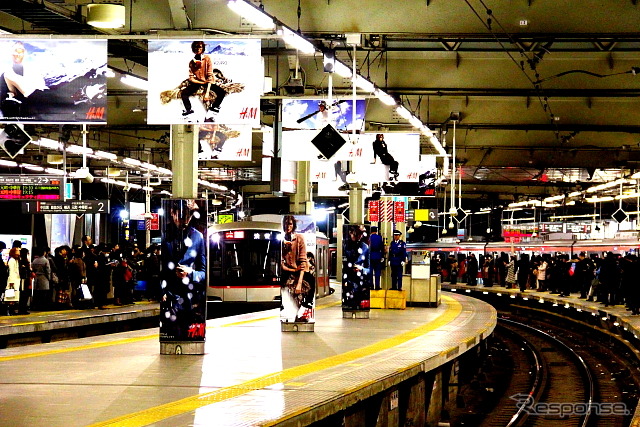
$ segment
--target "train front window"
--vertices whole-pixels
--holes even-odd
[[[276,280],[279,273],[280,248],[278,243],[270,240],[238,240],[224,242],[223,268],[226,281],[230,284],[243,282],[241,283],[245,285],[250,284],[270,284]]]

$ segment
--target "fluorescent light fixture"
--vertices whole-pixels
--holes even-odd
[[[168,175],[172,175],[172,171],[168,169],[162,167],[158,167],[157,171],[162,174]]]
[[[411,116],[409,120],[410,124],[416,128],[418,129],[422,129],[424,126],[424,125],[420,119],[419,119],[415,116]]]
[[[41,147],[56,150],[62,150],[62,144],[58,141],[53,140],[48,138],[40,138],[36,141],[32,141],[32,143],[34,143],[40,146]]]
[[[396,105],[396,101],[393,97],[382,90],[380,89],[376,89],[374,93],[375,96],[384,104],[390,106]]]
[[[67,153],[78,154],[92,154],[93,150],[91,148],[85,147],[78,145],[70,145],[66,147],[66,149]]]
[[[142,185],[133,183],[129,183],[128,182],[127,187],[131,189],[131,188],[136,189],[141,189],[142,187]]]
[[[163,190],[159,193],[162,194],[166,194],[164,195],[172,196],[172,193],[166,190]]]
[[[355,81],[355,85],[359,88],[366,92],[370,92],[370,93],[375,91],[375,85],[371,82],[360,75],[356,75]]]
[[[553,196],[543,199],[544,202],[551,202],[563,200],[566,197],[563,195],[556,195],[558,196]]]
[[[334,73],[338,74],[339,76],[347,78],[351,78],[352,76],[352,70],[346,65],[340,61],[336,59],[334,69]]]
[[[560,219],[579,218],[590,217],[594,218],[599,216],[599,214],[584,214],[582,215],[569,215],[555,216],[551,216],[550,219]]]
[[[574,192],[570,193],[569,192],[568,197],[577,197],[582,195],[583,193],[580,191],[576,191]]]
[[[624,178],[621,178],[616,180],[601,184],[591,187],[586,190],[589,193],[595,192],[601,190],[610,188],[618,186],[622,184],[629,184],[633,183],[632,181]]]
[[[108,78],[112,78],[116,77],[116,74],[114,70],[108,67],[107,68],[105,74],[106,77]]]
[[[158,169],[158,167],[152,164],[146,162],[142,162],[144,163],[141,163],[141,167],[142,167],[148,170],[154,170],[154,171]]]
[[[45,171],[46,173],[63,176],[67,174],[66,173],[64,170],[61,170],[53,168],[46,168]]]
[[[117,160],[117,155],[113,153],[106,152],[98,150],[93,153],[96,157],[104,159],[113,160],[113,161]]]
[[[125,22],[125,5],[111,4],[101,3],[103,4],[91,4],[87,5],[87,23],[92,26],[99,28],[112,29],[124,27]]]
[[[21,163],[20,166],[27,169],[35,171],[44,171],[44,167],[39,166],[25,163]]]
[[[131,158],[123,158],[122,161],[123,163],[134,166],[141,166],[142,162],[139,160]]]
[[[275,24],[274,19],[260,8],[257,7],[252,4],[248,3],[243,0],[229,0],[227,4],[230,9],[258,27],[267,29],[271,29],[275,28]]]
[[[596,197],[586,198],[585,200],[590,203],[606,202],[615,200],[613,199],[615,198],[611,196],[608,196],[604,197]]]
[[[406,120],[411,120],[409,119],[413,116],[412,115],[404,106],[398,106],[396,109],[396,111],[400,117],[401,117]]]
[[[148,81],[144,79],[132,75],[126,74],[120,78],[121,82],[132,87],[143,90],[148,90]]]
[[[316,50],[314,45],[306,39],[297,33],[290,29],[285,26],[282,26],[278,33],[284,40],[288,44],[289,44],[302,53],[309,54],[313,54]]]
[[[18,166],[18,163],[14,161],[12,161],[4,160],[0,159],[0,165],[3,166],[14,167]]]
[[[149,192],[150,192],[154,191],[153,187],[148,186],[144,186],[143,185],[142,190]]]
[[[631,198],[635,198],[640,197],[640,193],[636,192],[634,192],[632,193],[620,195],[615,196],[616,201],[617,200]]]

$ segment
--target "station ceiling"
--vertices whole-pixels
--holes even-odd
[[[456,124],[456,162],[462,173],[462,197],[475,206],[501,204],[583,190],[597,184],[631,174],[640,169],[640,11],[638,0],[602,1],[513,0],[508,2],[489,0],[261,0],[264,10],[321,47],[336,49],[338,59],[350,65],[355,60],[359,73],[397,98],[438,136],[450,152],[453,136],[452,113],[460,113]],[[155,37],[208,38],[248,35],[262,38],[266,72],[273,80],[273,92],[265,95],[265,99],[287,96],[283,86],[290,77],[290,64],[295,55],[274,33],[253,28],[227,7],[226,0],[123,0],[127,12],[125,28],[101,32],[85,23],[87,0],[3,0],[0,6],[0,28],[15,35],[53,35],[104,36],[109,39],[109,67],[147,78],[147,40]],[[88,145],[170,168],[167,126],[147,126],[143,109],[146,93],[109,80],[109,124],[90,127]],[[262,133],[254,133],[252,162],[209,161],[202,164],[207,176],[241,190],[269,194],[269,184],[260,180]],[[366,131],[410,132],[411,126],[373,97],[366,110]],[[323,68],[321,53],[298,57],[304,74],[305,96],[326,96],[328,80]],[[31,130],[38,135],[58,138],[61,128],[42,125]],[[333,79],[334,93],[351,93],[349,80]],[[360,34],[356,49],[346,43],[346,34]],[[420,149],[423,154],[435,153],[425,139]],[[80,126],[71,127],[72,139],[80,140]],[[262,123],[272,124],[273,116],[262,114]],[[97,162],[89,167],[100,169],[106,166]],[[38,155],[29,149],[25,156]]]

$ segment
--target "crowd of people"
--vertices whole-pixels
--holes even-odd
[[[28,249],[23,247],[20,241],[13,242],[9,252],[8,263],[0,258],[0,315],[29,314],[29,310],[44,311],[72,308],[81,309],[98,307],[103,310],[114,295],[112,302],[116,305],[132,304],[136,298],[159,300],[161,263],[159,245],[152,245],[143,252],[135,243],[125,245],[102,243],[94,245],[90,236],[84,235],[81,244],[73,247],[66,245],[58,247],[52,253],[49,247],[35,247],[31,258]],[[133,291],[139,281],[146,283],[146,288],[138,294]],[[7,249],[6,243],[0,241],[0,250]]]
[[[583,252],[576,255],[560,254],[553,256],[549,254],[536,255],[532,257],[528,254],[522,254],[518,257],[502,253],[494,258],[490,255],[482,256],[478,259],[475,254],[444,257],[440,254],[435,254],[432,260],[432,273],[441,275],[444,282],[461,283],[473,286],[482,285],[486,287],[497,286],[508,288],[518,288],[522,292],[529,290],[545,291],[562,296],[568,296],[579,293],[579,298],[601,303],[605,306],[623,305],[635,315],[640,313],[640,289],[634,282],[640,273],[640,261],[635,254],[622,255],[608,252],[602,257],[595,254],[588,256]]]

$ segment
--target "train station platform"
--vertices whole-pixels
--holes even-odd
[[[579,298],[579,293],[574,293],[567,296],[562,296],[545,291],[540,291],[527,289],[523,292],[518,289],[495,286],[486,287],[482,285],[471,286],[464,284],[452,284],[445,281],[442,285],[443,290],[479,298],[497,306],[501,304],[500,299],[511,304],[527,305],[539,309],[548,308],[589,323],[636,342],[635,344],[640,348],[640,315],[632,315],[631,311],[625,309],[625,305],[612,305],[606,306],[601,303]]]
[[[33,311],[27,315],[0,316],[0,348],[4,348],[19,345],[50,342],[65,339],[82,337],[149,327],[157,325],[159,316],[159,303],[144,301],[122,306],[110,305],[103,309],[86,309],[78,310],[74,309],[55,311],[37,312]]]
[[[409,418],[411,404],[403,386],[420,377],[422,394],[432,406],[440,406],[450,384],[441,378],[450,378],[455,383],[454,360],[477,351],[496,326],[496,310],[484,302],[458,294],[446,294],[438,308],[410,307],[405,310],[371,309],[370,319],[346,319],[342,317],[339,292],[317,301],[315,332],[281,332],[278,309],[208,320],[205,356],[160,355],[157,328],[2,349],[0,361],[3,426],[143,426],[205,426],[307,425],[338,416],[343,425],[361,425],[359,407],[371,408],[366,399],[379,402],[374,416]],[[397,415],[404,406],[405,415]],[[420,416],[413,414],[416,423]]]

